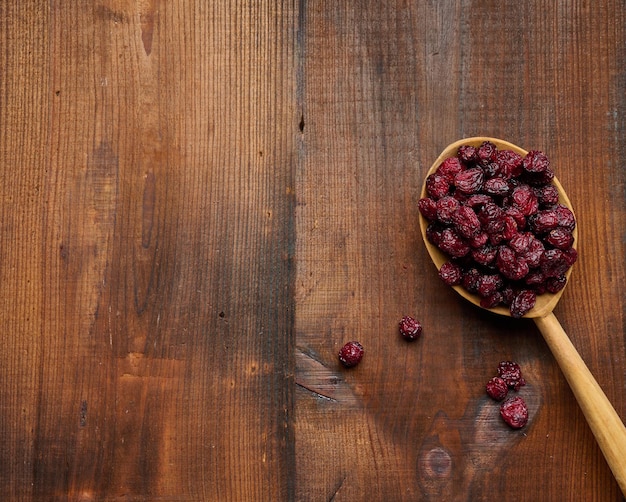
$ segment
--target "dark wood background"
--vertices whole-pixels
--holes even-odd
[[[561,373],[532,321],[499,319],[464,302],[440,282],[419,237],[416,202],[424,174],[444,146],[463,137],[486,134],[547,153],[576,210],[580,232],[580,259],[555,313],[619,413],[626,418],[626,271],[626,4],[621,0],[537,2],[502,1],[158,0],[0,0],[0,383],[0,493],[3,500],[134,501],[367,501],[624,500]],[[521,432],[507,429],[483,388],[504,358],[519,361],[529,384],[520,391],[531,407],[530,423]],[[349,339],[361,340],[367,352],[360,367],[344,371],[337,362],[338,348]],[[408,313],[424,324],[423,339],[408,345],[397,334],[398,319]]]

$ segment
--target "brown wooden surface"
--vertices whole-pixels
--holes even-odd
[[[555,313],[621,416],[626,419],[626,283],[626,4],[617,0],[554,2],[529,7],[522,2],[384,1],[79,0],[73,1],[1,0],[0,5],[0,318],[4,335],[0,355],[0,492],[3,500],[355,501],[447,500],[618,501],[623,498],[552,356],[532,322],[496,318],[466,303],[440,282],[419,237],[416,201],[424,173],[442,149],[456,139],[476,135],[500,137],[528,149],[544,149],[575,206],[580,226],[580,259]],[[529,384],[521,390],[531,409],[531,420],[523,431],[508,430],[482,389],[503,358],[520,362]],[[349,339],[360,339],[367,352],[361,366],[349,371],[338,366],[337,351]],[[397,334],[397,321],[408,313],[424,324],[423,339],[408,345]]]

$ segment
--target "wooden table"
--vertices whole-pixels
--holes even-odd
[[[420,238],[416,203],[423,177],[440,150],[456,139],[477,135],[495,136],[547,153],[577,212],[581,254],[556,314],[621,417],[626,418],[626,268],[626,3],[616,0],[553,2],[530,7],[521,2],[385,1],[85,0],[73,1],[3,0],[0,4],[0,276],[3,341],[0,351],[0,487],[3,500],[134,501],[445,501],[617,501],[624,500],[552,355],[532,322],[498,318],[469,305],[439,281]],[[530,406],[530,423],[519,432],[508,429],[483,389],[500,360],[518,361],[529,384],[520,391]],[[336,358],[342,343],[357,338],[367,351],[360,366],[345,371]],[[416,316],[425,326],[421,340],[406,344],[396,330],[402,315]]]

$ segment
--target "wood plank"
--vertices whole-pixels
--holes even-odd
[[[513,494],[524,500],[584,499],[589,500],[621,500],[621,495],[560,372],[533,324],[496,318],[470,307],[440,284],[418,236],[416,202],[423,175],[443,148],[457,138],[479,135],[500,137],[529,148],[545,150],[578,210],[582,238],[581,257],[557,313],[622,417],[626,417],[624,397],[624,305],[615,283],[625,275],[621,229],[624,224],[624,170],[615,169],[615,160],[623,156],[623,84],[618,71],[624,60],[624,7],[610,1],[597,8],[585,3],[560,3],[534,10],[512,3],[483,2],[464,9],[456,2],[421,3],[335,4],[308,1],[301,16],[303,35],[302,104],[305,128],[301,142],[304,155],[298,174],[297,245],[296,393],[297,500],[492,500]],[[517,359],[527,374],[528,385],[521,390],[531,409],[531,425],[519,434],[506,429],[483,389],[499,361]],[[340,368],[336,353],[350,338],[362,341],[366,352],[363,363],[352,371]],[[425,326],[421,341],[408,345],[397,335],[397,321],[405,314],[418,316]],[[592,307],[599,298],[603,308]]]
[[[5,279],[3,316],[13,328],[12,341],[1,350],[9,386],[3,390],[6,446],[3,450],[4,479],[0,492],[36,499],[61,498],[88,500],[277,500],[291,498],[290,471],[294,456],[290,427],[292,364],[292,257],[287,249],[293,232],[292,140],[296,130],[290,71],[293,66],[292,13],[290,5],[217,2],[136,2],[105,0],[97,2],[51,3],[46,10],[32,3],[3,3],[4,74],[11,76],[2,95],[6,179],[3,186],[4,239],[15,244],[5,248]],[[29,199],[26,204],[12,204],[9,198]]]

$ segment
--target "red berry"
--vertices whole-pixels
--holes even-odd
[[[446,285],[453,286],[457,285],[461,283],[462,275],[462,271],[461,267],[457,264],[450,262],[445,262],[441,267],[439,271],[439,276]]]
[[[490,379],[486,385],[486,391],[489,396],[497,401],[501,401],[507,396],[508,392],[508,387],[506,383],[502,378],[498,377],[494,377]]]
[[[451,157],[444,160],[437,169],[437,173],[445,177],[452,183],[456,174],[462,171],[464,168],[460,160],[456,157]]]
[[[483,186],[484,176],[483,170],[479,168],[470,168],[457,174],[454,179],[454,184],[458,190],[465,194],[469,195],[474,194],[479,192]]]
[[[450,184],[447,178],[444,176],[435,173],[428,176],[426,180],[426,189],[429,196],[434,199],[438,199],[445,196],[449,194]]]
[[[427,220],[432,221],[437,220],[437,202],[433,199],[426,197],[418,200],[418,208],[420,212]]]
[[[510,306],[510,312],[512,317],[517,318],[521,318],[527,313],[535,306],[537,293],[534,290],[526,289],[521,291],[514,297],[512,302]]]
[[[549,161],[546,155],[539,151],[534,150],[529,152],[523,160],[523,166],[526,171],[533,173],[538,173],[545,172],[549,167]]]
[[[519,209],[526,217],[537,212],[538,208],[538,201],[536,196],[530,186],[526,185],[518,185],[513,191],[511,197],[512,197],[513,205]]]
[[[501,404],[500,410],[500,414],[504,421],[512,428],[517,429],[524,427],[528,421],[528,408],[522,397],[517,396],[507,400]]]
[[[422,330],[422,326],[420,322],[412,317],[408,316],[403,316],[399,324],[399,331],[402,337],[409,341],[413,341],[420,337]]]
[[[355,341],[350,341],[343,346],[339,352],[339,359],[342,364],[347,368],[356,366],[361,360],[363,356],[364,352],[363,346],[359,342]]]
[[[511,361],[501,361],[497,368],[497,374],[507,385],[509,387],[517,391],[526,384],[525,380],[522,375],[520,365]]]

